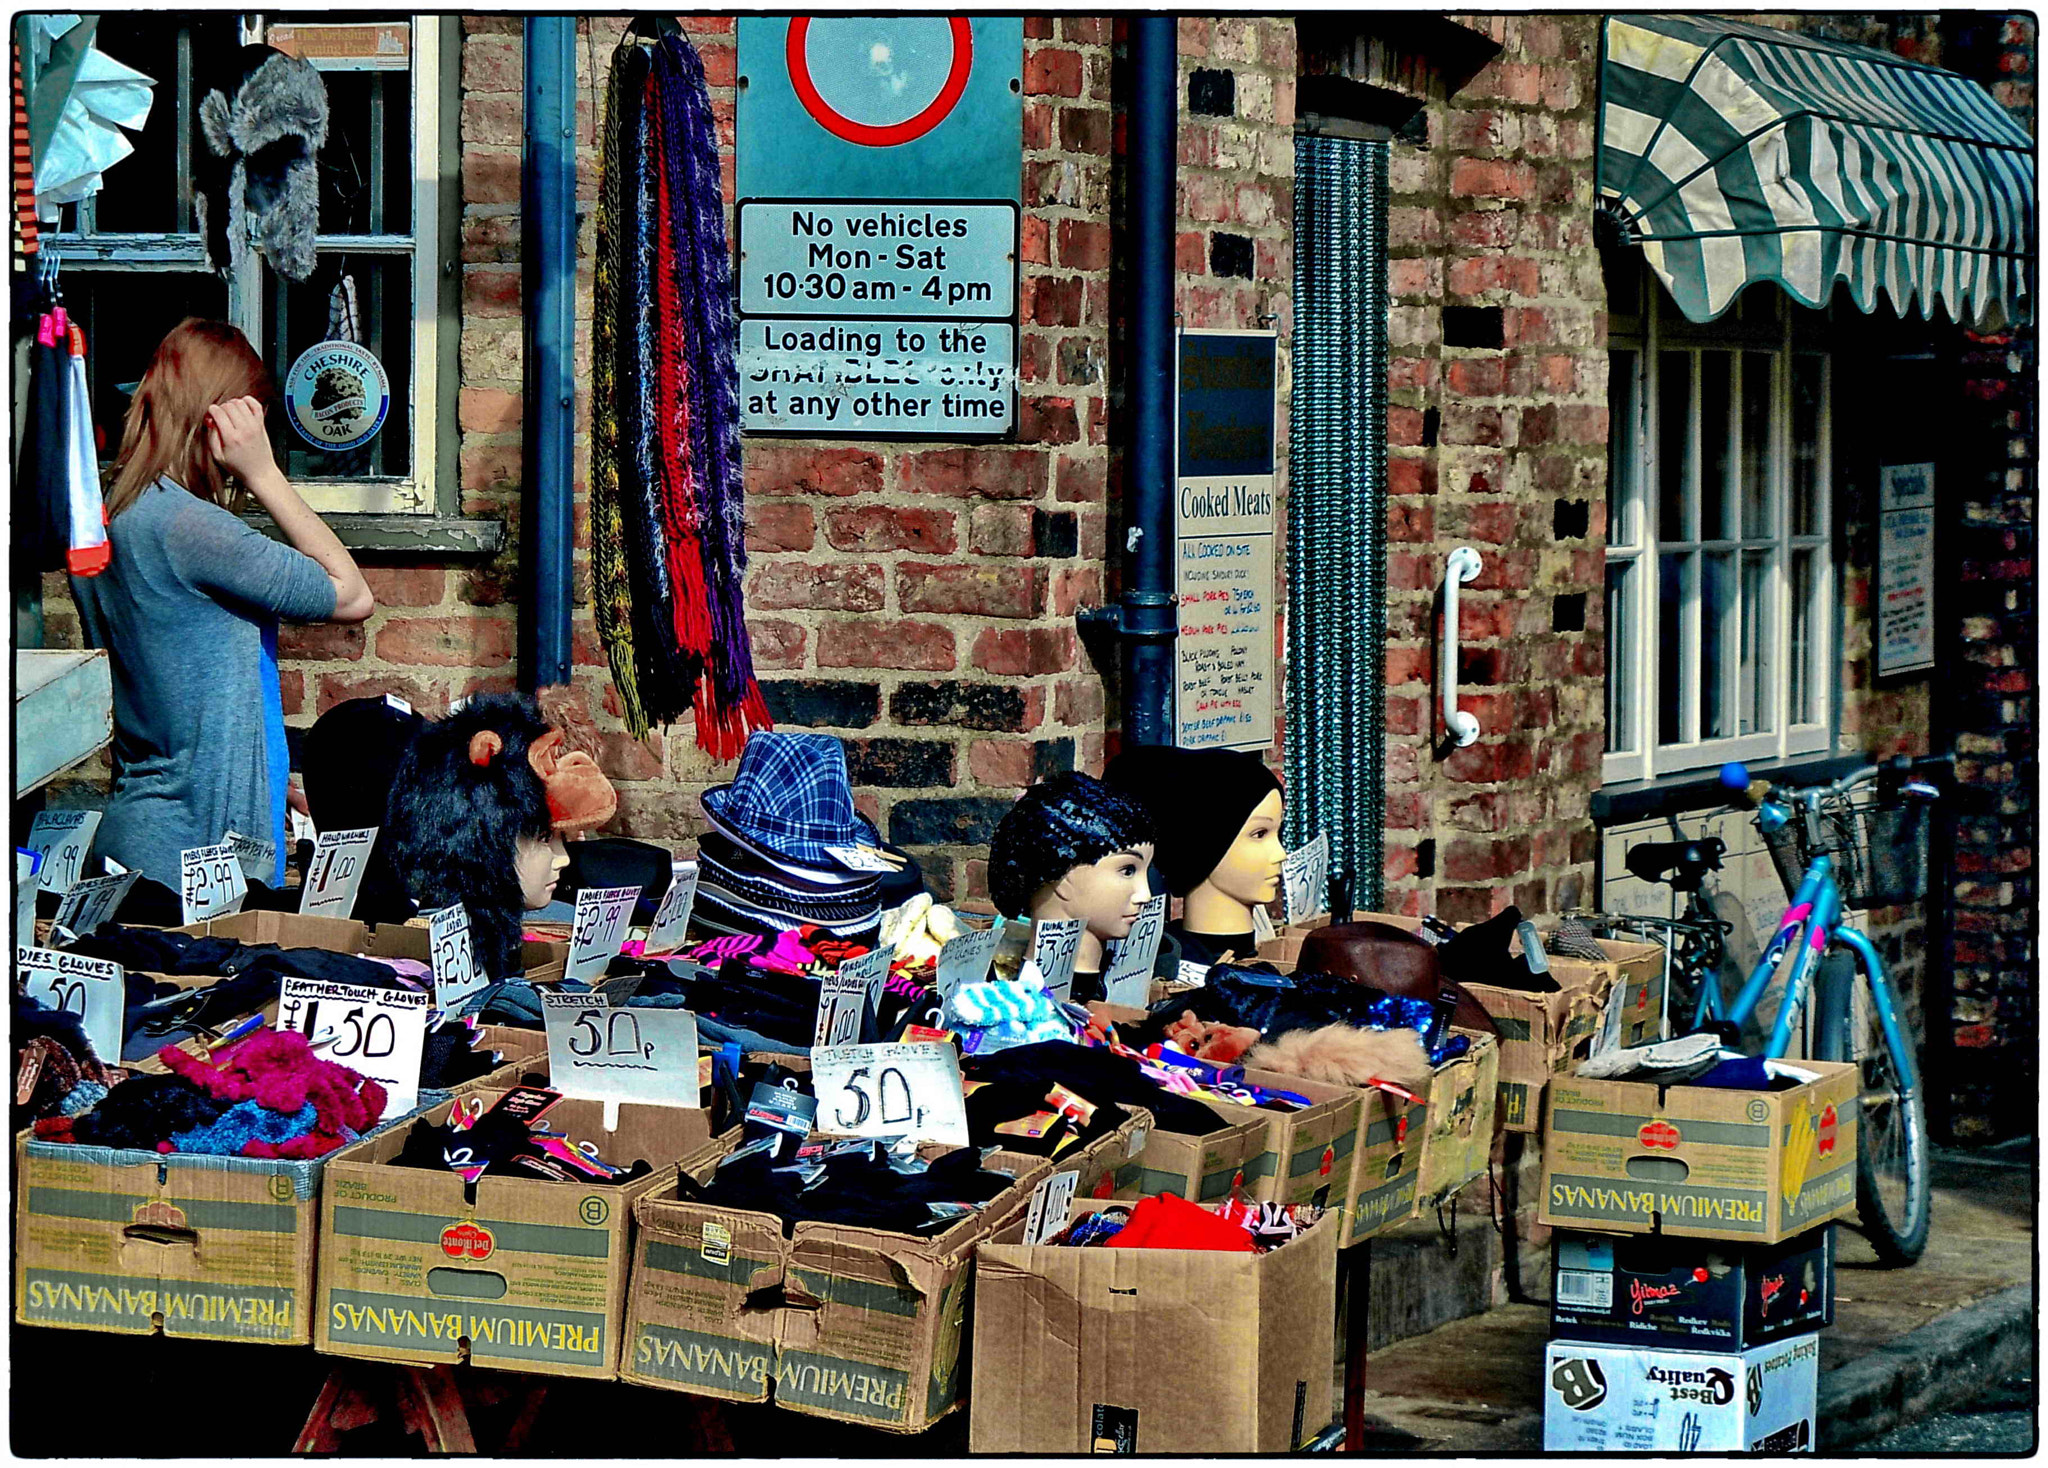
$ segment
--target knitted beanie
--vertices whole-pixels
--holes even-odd
[[[1279,780],[1255,753],[1220,749],[1189,750],[1165,746],[1137,746],[1118,755],[1105,770],[1103,783],[1134,798],[1150,815],[1158,837],[1154,866],[1163,874],[1172,895],[1183,897],[1202,883],[1222,861],[1254,810],[1271,794],[1282,790]]]
[[[996,827],[990,844],[988,872],[989,894],[1000,913],[1013,918],[1026,912],[1033,897],[1045,886],[1059,881],[1069,870],[1154,840],[1152,821],[1141,804],[1084,773],[1068,771],[1027,789]]]

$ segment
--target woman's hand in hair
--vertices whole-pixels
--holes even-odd
[[[269,477],[278,473],[266,430],[264,409],[256,397],[245,396],[208,407],[206,427],[209,446],[217,463],[231,473],[253,492]]]

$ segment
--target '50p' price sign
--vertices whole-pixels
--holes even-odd
[[[78,1015],[95,1054],[106,1065],[119,1065],[124,1034],[125,972],[120,964],[79,955],[29,947],[17,948],[17,962],[24,993],[52,1008]]]
[[[433,997],[426,993],[288,977],[281,983],[278,1028],[298,1030],[316,1046],[319,1054],[383,1085],[389,1095],[383,1119],[400,1116],[417,1106],[426,1022]]]
[[[612,1007],[601,993],[543,991],[541,996],[548,1047],[550,1084],[563,1095],[695,1109],[701,1105],[696,1019],[689,1011],[676,1009]]]
[[[223,843],[181,852],[180,881],[183,916],[188,926],[214,917],[239,911],[246,896],[247,888],[242,868],[231,847]]]
[[[820,1132],[866,1138],[901,1138],[962,1146],[969,1144],[959,1057],[951,1044],[913,1043],[818,1047],[812,1050],[813,1084],[819,1107],[815,1123]]]
[[[582,888],[577,895],[565,977],[587,983],[594,982],[621,950],[641,888],[635,885],[604,888]]]
[[[346,918],[351,916],[358,891],[366,871],[368,858],[380,828],[362,828],[353,830],[322,832],[317,838],[299,908],[300,915]]]
[[[1323,831],[1301,848],[1285,855],[1282,868],[1285,918],[1290,923],[1299,922],[1325,909],[1328,905],[1329,843],[1328,833]],[[1332,920],[1339,920],[1347,916],[1332,913]]]

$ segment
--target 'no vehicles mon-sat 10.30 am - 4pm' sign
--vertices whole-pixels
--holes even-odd
[[[742,425],[748,432],[830,437],[1003,438],[1015,433],[1017,275],[1022,155],[1021,18],[904,15],[741,18],[737,32],[740,81],[736,136],[738,276]]]

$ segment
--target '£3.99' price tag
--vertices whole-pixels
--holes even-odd
[[[866,1138],[900,1138],[960,1146],[969,1144],[959,1057],[951,1044],[913,1043],[816,1047],[811,1051],[814,1090],[819,1105],[814,1125],[823,1133]]]
[[[383,1119],[400,1116],[417,1106],[426,1023],[433,1000],[429,993],[286,977],[281,988],[277,1027],[305,1033],[318,1054],[382,1084],[389,1095]]]
[[[1322,832],[1302,847],[1285,855],[1282,868],[1284,916],[1288,923],[1298,923],[1328,907],[1329,839],[1327,832]],[[1341,921],[1345,915],[1333,914],[1332,919]]]
[[[239,911],[247,893],[246,881],[240,863],[231,847],[223,843],[211,846],[184,850],[181,854],[180,886],[183,915],[186,925],[202,922],[214,917]]]

